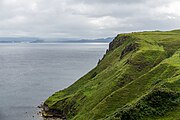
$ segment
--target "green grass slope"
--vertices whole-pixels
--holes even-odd
[[[103,58],[99,62],[97,66],[92,70],[69,87],[54,94],[45,101],[43,115],[46,117],[53,116],[66,119],[79,120],[99,120],[97,119],[106,120],[152,120],[156,119],[159,120],[180,120],[180,30],[174,30],[163,32],[159,31],[143,32],[138,32],[126,34],[120,34],[109,44],[109,48]]]

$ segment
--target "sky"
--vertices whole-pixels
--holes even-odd
[[[180,29],[180,0],[0,0],[0,37],[31,37],[68,38],[92,38],[111,37],[115,36],[120,33],[136,31],[153,30],[163,30]]]

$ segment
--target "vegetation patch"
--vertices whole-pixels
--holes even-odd
[[[140,120],[147,119],[148,117],[152,119],[155,119],[155,117],[160,116],[162,116],[169,111],[171,111],[173,110],[179,105],[180,93],[175,92],[170,90],[166,88],[156,88],[153,90],[148,94],[144,96],[139,100],[135,103],[133,104],[127,105],[120,109],[116,112],[114,113],[113,117],[108,118],[110,119],[114,119],[129,120]]]

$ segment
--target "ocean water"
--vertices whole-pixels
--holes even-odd
[[[67,43],[69,44],[0,44],[0,120],[44,120],[41,116],[37,114],[39,110],[37,107],[39,105],[46,99],[55,92],[59,90],[67,87],[94,67],[95,67],[98,61],[103,55],[108,47],[108,44],[73,44]]]

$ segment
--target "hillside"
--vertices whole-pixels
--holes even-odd
[[[139,32],[124,34],[120,34],[109,44],[109,48],[103,58],[99,62],[96,67],[69,87],[54,94],[45,101],[43,114],[45,117],[54,116],[66,119],[81,120],[120,120],[155,120],[153,119],[162,120],[180,120],[180,30],[174,30],[163,32],[159,31],[143,32]]]

